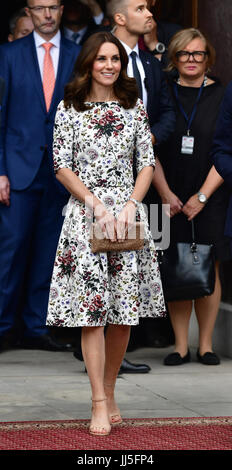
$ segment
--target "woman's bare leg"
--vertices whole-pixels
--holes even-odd
[[[130,326],[124,325],[116,325],[110,324],[107,329],[105,343],[105,352],[106,356],[104,377],[105,393],[107,397],[108,409],[110,418],[112,422],[120,421],[120,411],[115,401],[115,397],[114,395],[117,376],[123,359],[126,352],[130,336]]]
[[[89,378],[92,392],[92,416],[90,428],[93,432],[98,432],[104,434],[110,430],[110,425],[105,391],[104,386],[105,353],[105,348],[104,327],[82,327],[82,353]]]
[[[188,337],[189,323],[191,315],[192,309],[192,301],[174,301],[168,303],[168,307],[169,313],[175,336],[175,352],[178,352],[183,358],[187,354],[188,350]]]
[[[195,308],[196,316],[198,321],[199,329],[199,351],[200,355],[204,355],[207,352],[212,352],[212,340],[214,328],[219,308],[221,297],[221,284],[219,276],[219,264],[217,261],[215,268],[216,276],[215,285],[215,289],[212,295],[202,298],[195,300]]]

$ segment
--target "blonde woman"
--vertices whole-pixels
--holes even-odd
[[[176,128],[172,136],[164,146],[160,158],[164,172],[164,180],[158,180],[154,174],[153,182],[161,196],[162,202],[170,204],[171,226],[171,243],[191,241],[191,220],[194,219],[197,242],[202,243],[210,243],[214,244],[216,278],[215,289],[212,295],[193,301],[199,327],[199,348],[197,354],[198,361],[207,365],[216,365],[220,363],[220,359],[213,350],[212,338],[221,298],[221,286],[219,276],[219,261],[229,257],[229,245],[223,234],[228,197],[223,182],[212,163],[210,152],[217,117],[224,90],[218,79],[209,76],[209,70],[215,59],[215,51],[203,34],[198,29],[190,28],[182,30],[175,34],[169,46],[169,65],[168,70],[171,74],[170,85],[175,103],[177,117]],[[175,350],[165,358],[165,365],[180,365],[191,360],[188,344],[189,323],[193,305],[192,301],[181,300],[167,303],[175,336]]]

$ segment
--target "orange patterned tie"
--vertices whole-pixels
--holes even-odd
[[[49,110],[55,85],[55,74],[52,59],[50,54],[50,50],[53,45],[52,43],[45,43],[41,45],[44,47],[45,51],[44,61],[43,68],[43,87],[45,100],[47,111]]]

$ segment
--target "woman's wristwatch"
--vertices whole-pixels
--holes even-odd
[[[197,194],[199,202],[200,202],[204,204],[206,204],[208,200],[207,196],[199,191]]]

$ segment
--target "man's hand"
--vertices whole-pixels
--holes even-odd
[[[0,203],[4,204],[7,206],[11,205],[10,204],[10,184],[9,180],[7,176],[0,176]]]
[[[154,18],[151,19],[152,23],[152,30],[148,33],[146,33],[143,35],[144,41],[145,44],[150,51],[154,50],[157,43],[158,43],[157,32],[157,24],[154,19]]]
[[[164,196],[162,196],[162,203],[165,204],[169,204],[170,206],[170,217],[172,217],[177,214],[181,212],[183,207],[183,204],[179,198],[171,191],[170,191]],[[169,215],[168,213],[167,215]]]

